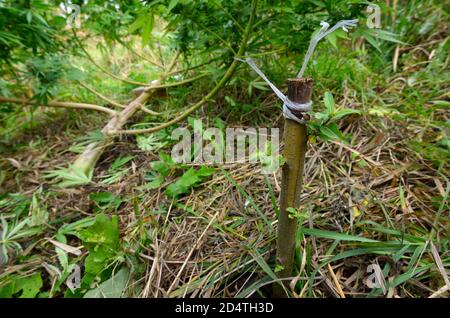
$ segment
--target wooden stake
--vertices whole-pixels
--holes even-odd
[[[290,207],[297,209],[299,206],[303,178],[305,155],[307,147],[307,129],[306,125],[298,123],[289,119],[285,119],[284,132],[283,138],[284,142],[283,156],[286,161],[282,168],[282,181],[280,207],[280,211],[278,219],[277,261],[283,268],[279,273],[279,278],[283,278],[290,277],[292,273],[294,258],[297,228],[297,220],[289,218],[289,214],[286,209]],[[313,83],[312,79],[298,78],[293,79],[288,79],[288,97],[291,101],[304,104],[311,100],[312,88]],[[285,297],[287,296],[283,289],[279,284],[274,284],[274,297]],[[292,112],[301,119],[301,113]],[[288,282],[284,281],[285,286],[288,286]]]

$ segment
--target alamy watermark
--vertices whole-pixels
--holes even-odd
[[[377,28],[381,28],[381,11],[380,6],[379,6],[375,4],[371,4],[366,8],[366,12],[368,13],[366,24],[368,28],[372,29]]]
[[[76,19],[79,17],[81,8],[78,4],[68,3],[62,3],[60,6],[63,12],[67,14],[67,24],[71,27],[80,27],[80,21]]]
[[[377,28],[381,28],[381,9],[379,5],[375,4],[371,4],[367,6],[366,11],[368,14],[366,24],[368,28],[372,29]],[[67,20],[69,26],[74,27],[79,27],[80,22],[76,21],[78,16],[80,15],[80,7],[78,4],[74,4],[69,2],[70,3],[65,3],[61,4],[61,9],[68,15]]]
[[[77,264],[75,264],[71,272],[66,281],[66,284],[69,289],[73,292],[76,289],[80,288],[81,284],[81,269],[79,265]]]
[[[368,277],[366,279],[366,286],[372,289],[377,288],[382,290],[384,295],[387,293],[386,282],[383,271],[382,270],[379,264],[370,264],[367,268]]]
[[[221,129],[214,127],[203,129],[203,124],[201,120],[193,120],[192,130],[186,127],[178,128],[172,131],[172,140],[180,141],[172,148],[171,156],[173,160],[178,163],[187,163],[219,165],[223,164],[240,163],[261,163],[261,173],[266,174],[275,172],[279,167],[281,158],[279,154],[279,145],[280,141],[279,128],[270,128],[238,127]]]

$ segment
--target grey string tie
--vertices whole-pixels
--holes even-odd
[[[246,62],[259,76],[267,83],[279,99],[283,101],[283,115],[284,117],[295,121],[301,124],[305,123],[304,119],[296,116],[292,111],[305,112],[312,110],[312,100],[305,104],[293,102],[276,87],[265,75],[258,67],[255,63],[253,59],[249,58],[245,59],[234,58],[237,60],[242,62]]]
[[[249,58],[244,59],[234,58],[239,61],[245,62],[266,82],[281,101],[283,101],[283,116],[288,119],[295,121],[301,124],[305,124],[304,116],[298,117],[292,111],[305,113],[312,110],[312,101],[303,104],[294,102],[292,101],[279,90],[265,75],[257,66],[253,59]],[[306,68],[307,64],[315,49],[319,41],[331,33],[340,28],[341,28],[347,33],[349,28],[356,26],[358,20],[344,20],[339,22],[328,31],[329,25],[327,22],[322,21],[320,25],[322,26],[321,30],[312,38],[301,69],[297,76],[298,78],[302,77]]]

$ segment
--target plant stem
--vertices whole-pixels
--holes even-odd
[[[120,129],[125,124],[127,120],[137,112],[137,110],[141,109],[146,102],[156,90],[148,90],[141,94],[131,102],[116,116],[110,120],[102,130],[102,133],[108,137],[99,142],[94,142],[88,145],[75,161],[73,165],[76,169],[82,171],[85,175],[89,175],[93,170],[98,160],[107,146],[111,142],[112,138],[110,135],[110,131]],[[176,58],[173,58],[168,67],[166,72],[171,72],[176,63]],[[165,76],[165,73],[160,76],[160,79],[153,83],[154,86],[159,85],[162,80]],[[174,57],[178,57],[178,53],[176,53]]]
[[[94,60],[94,59],[88,52],[84,47],[78,37],[74,29],[72,29],[73,34],[76,41],[78,45],[82,50],[87,58],[91,61],[91,63],[104,73],[112,77],[113,78],[132,85],[143,86],[148,86],[148,84],[146,83],[139,82],[120,77],[110,72],[104,68]]]
[[[125,105],[123,105],[103,95],[87,85],[80,81],[77,81],[79,85],[80,85],[101,99],[102,99],[112,105],[121,108],[125,108]]]
[[[82,109],[86,109],[100,111],[108,114],[114,117],[117,113],[114,110],[104,107],[97,105],[83,103],[67,102],[63,102],[51,101],[46,104],[42,105],[33,100],[14,98],[0,97],[0,102],[8,103],[25,104],[39,106],[48,107],[63,108]]]
[[[162,69],[163,67],[162,65],[154,61],[142,54],[133,49],[132,47],[125,42],[119,39],[118,38],[118,42],[132,53],[136,55],[138,57],[148,62],[157,67]]]
[[[187,109],[178,116],[171,120],[165,123],[155,127],[143,129],[125,130],[121,130],[113,131],[110,133],[117,134],[133,134],[152,133],[166,128],[188,117],[191,113],[195,111],[201,107],[207,102],[211,100],[226,83],[230,80],[234,73],[237,67],[239,62],[234,59],[232,63],[225,74],[216,86],[203,98],[198,102]],[[241,43],[237,56],[243,56],[245,52],[250,35],[253,27],[254,19],[256,14],[257,0],[252,0],[252,12],[244,34]]]

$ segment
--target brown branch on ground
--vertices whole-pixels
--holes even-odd
[[[75,161],[73,167],[78,170],[82,171],[84,174],[89,175],[95,167],[98,160],[112,139],[111,135],[111,131],[120,129],[138,110],[142,108],[146,101],[153,95],[156,90],[149,90],[142,93],[131,102],[115,117],[110,120],[102,130],[102,134],[109,137],[97,142],[93,142],[87,146],[83,152]],[[178,57],[179,53],[177,53],[168,66],[166,72],[170,72],[176,64],[176,57]],[[166,74],[162,74],[159,80],[153,81],[151,85],[158,86]]]

